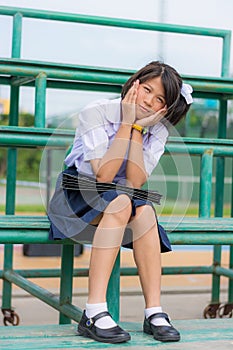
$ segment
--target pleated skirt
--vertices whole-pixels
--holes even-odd
[[[84,191],[63,189],[61,185],[63,171],[58,177],[54,194],[50,202],[48,210],[48,215],[50,222],[50,227],[49,238],[53,240],[69,238],[79,243],[86,243],[91,244],[96,230],[96,225],[90,224],[102,213],[103,213],[111,201],[124,192],[116,190],[110,190],[100,193],[86,190]],[[163,227],[157,222],[161,248],[161,252],[167,252],[172,250],[168,237]],[[140,199],[130,198],[132,206],[132,218],[136,213],[136,208],[145,205],[150,205],[154,209],[154,207],[152,202]],[[133,249],[133,244],[132,233],[130,229],[126,228],[122,244],[123,247]],[[75,167],[70,167],[63,172],[73,175],[77,175],[77,171]],[[155,209],[154,212],[157,221]]]

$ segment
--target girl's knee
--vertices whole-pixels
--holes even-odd
[[[134,234],[135,235],[133,236],[138,238],[152,229],[154,230],[157,226],[157,222],[154,209],[149,205],[143,205],[145,206],[141,206],[136,209],[136,214],[131,220],[129,224],[129,228],[131,228]]]
[[[140,218],[144,220],[146,219],[148,222],[152,222],[152,223],[156,222],[156,217],[155,212],[151,205],[143,205],[145,206],[138,207],[136,211],[136,219],[137,217],[140,221]]]
[[[132,210],[132,206],[130,198],[126,195],[124,194],[120,194],[109,204],[105,211],[106,214],[113,214],[116,218],[118,215],[119,219],[120,219],[124,221],[129,219],[131,215]]]

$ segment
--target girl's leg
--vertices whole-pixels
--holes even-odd
[[[129,333],[125,331],[117,325],[107,312],[106,293],[109,280],[112,269],[123,238],[124,232],[131,215],[131,201],[127,195],[119,195],[116,199],[111,202],[106,209],[95,233],[93,241],[90,263],[89,274],[89,288],[88,303],[86,304],[86,308],[79,323],[78,330],[81,335],[90,337],[98,341],[112,343],[119,343],[129,341],[130,337]]]
[[[127,195],[119,195],[116,199],[111,202],[106,209],[95,233],[93,241],[90,263],[89,274],[89,288],[88,303],[80,321],[78,327],[79,334],[89,337],[101,342],[114,343],[119,343],[129,341],[130,337],[129,333],[120,328],[109,315],[106,300],[106,293],[109,280],[112,269],[123,238],[124,232],[131,215],[131,201]]]
[[[154,212],[151,206],[146,205],[137,208],[136,217],[130,222],[130,226],[133,230],[134,235],[133,248],[135,261],[138,268],[139,275],[145,300],[145,318],[143,328],[145,333],[152,334],[156,340],[165,341],[178,341],[180,338],[180,334],[171,324],[166,314],[163,313],[160,304],[161,274],[161,260],[160,243],[157,225],[157,223]]]
[[[161,273],[161,261],[160,244],[156,219],[153,209],[148,205],[137,207],[136,215],[129,225],[129,226],[133,231],[133,250],[135,262],[137,266],[144,296],[146,308],[160,306]]]
[[[106,302],[106,294],[108,283],[114,263],[120,247],[126,226],[131,215],[131,201],[127,195],[120,195],[110,203],[106,209],[95,233],[91,255],[89,273],[89,286],[88,303],[94,304],[99,303]]]
[[[92,318],[99,314],[108,311],[106,300],[107,287],[114,263],[122,241],[125,229],[130,218],[132,209],[131,206],[131,201],[127,195],[119,195],[116,199],[111,202],[106,209],[100,221],[93,240],[89,271],[89,291],[85,314],[88,318]],[[116,324],[110,316],[104,316],[95,322],[96,327],[107,330],[117,326]],[[118,333],[113,335],[119,337],[123,336],[127,338],[130,336],[120,329],[116,331]]]

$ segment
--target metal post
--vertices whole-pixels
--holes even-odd
[[[21,51],[21,47],[22,29],[22,19],[23,17],[21,13],[16,13],[13,18],[13,24],[12,43],[12,58],[20,58]]]
[[[233,303],[233,279],[229,279],[228,296],[228,303]],[[232,179],[231,196],[231,217],[233,217],[233,158],[232,160]],[[233,245],[231,245],[230,248],[229,265],[229,269],[233,270]]]
[[[229,76],[230,64],[231,43],[231,33],[229,30],[229,32],[225,34],[223,39],[222,54],[222,68],[221,75],[226,77]]]
[[[205,151],[201,159],[201,164],[200,185],[199,206],[199,216],[202,217],[210,217],[211,211],[212,188],[212,180],[213,158],[213,149],[212,149]]]
[[[215,194],[215,217],[223,217],[224,193],[224,171],[225,159],[222,157],[218,157],[216,161],[216,189]],[[219,120],[218,131],[218,138],[226,138],[226,130],[227,108],[227,101],[223,100],[220,100]],[[220,298],[220,276],[213,274],[212,279],[212,303],[218,303]],[[220,266],[221,260],[222,247],[223,246],[219,245],[214,246],[213,263],[214,266]]]
[[[228,296],[228,303],[233,303],[233,279],[229,279]],[[229,265],[229,269],[233,271],[233,247],[231,244],[230,248]]]
[[[6,197],[6,215],[11,215],[15,213],[15,201],[16,181],[17,149],[12,148],[8,150],[7,161],[7,174]],[[12,58],[20,58],[21,44],[22,22],[22,16],[19,12],[14,15],[13,22],[12,45]],[[9,125],[14,126],[18,125],[19,107],[19,86],[11,86],[10,101],[10,108]],[[2,305],[2,311],[7,310],[11,310],[12,285],[10,281],[3,280]],[[13,265],[13,244],[6,244],[4,248],[4,271],[12,269]]]
[[[119,321],[120,311],[119,312],[120,306],[120,251],[119,251],[112,271],[108,286],[107,293],[107,297],[108,309],[112,316],[116,323]]]
[[[74,249],[74,245],[63,245],[62,248],[61,267],[60,288],[60,305],[68,304],[69,306],[72,302],[72,298],[73,276],[73,269]],[[60,316],[59,323],[62,324],[67,324],[71,323],[71,319],[67,316],[60,312]]]
[[[46,74],[42,73],[38,73],[40,74],[36,77],[35,84],[36,91],[34,92],[36,93],[35,100],[35,121],[34,123],[35,127],[45,127],[46,114],[46,92],[47,78]]]
[[[51,183],[52,178],[51,174],[52,166],[51,164],[52,160],[52,150],[48,148],[46,154],[46,188],[46,208],[48,211],[50,199],[51,193]]]

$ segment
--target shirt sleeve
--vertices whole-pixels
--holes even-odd
[[[84,161],[88,161],[92,159],[101,158],[103,157],[107,150],[109,145],[109,139],[106,131],[105,124],[106,122],[104,116],[104,112],[103,108],[99,105],[93,107],[85,109],[80,113],[79,120],[79,134],[81,138],[82,142],[83,149]]]
[[[151,129],[148,135],[146,135],[147,138],[144,144],[143,151],[144,159],[144,163],[147,174],[150,176],[153,170],[154,170],[158,163],[160,158],[164,152],[167,139],[168,135],[168,131],[166,127],[162,124],[158,123]]]

